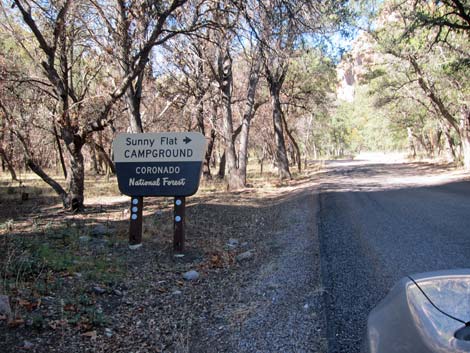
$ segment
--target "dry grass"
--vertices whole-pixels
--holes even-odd
[[[138,253],[127,250],[129,197],[119,194],[116,178],[86,176],[85,212],[80,214],[68,213],[62,209],[60,201],[40,179],[33,175],[22,175],[23,186],[9,182],[5,174],[0,177],[0,248],[6,256],[0,261],[1,293],[10,295],[16,323],[2,334],[5,343],[0,349],[7,347],[18,348],[18,339],[33,337],[49,344],[38,351],[47,351],[52,345],[76,347],[70,351],[80,351],[84,333],[94,336],[96,332],[103,334],[104,328],[110,326],[117,331],[136,331],[136,314],[142,322],[157,317],[155,342],[150,343],[149,351],[167,350],[174,351],[188,351],[189,333],[194,331],[194,324],[205,310],[200,298],[215,296],[220,300],[225,300],[225,296],[237,296],[237,292],[231,292],[238,275],[234,252],[228,250],[226,244],[229,238],[245,240],[252,246],[263,240],[259,233],[260,229],[269,229],[280,207],[274,206],[293,190],[310,185],[319,168],[318,162],[293,180],[280,183],[273,172],[260,174],[256,166],[249,166],[250,187],[230,194],[226,190],[226,184],[216,178],[210,181],[203,181],[197,194],[187,199],[186,237],[186,256],[182,259],[174,259],[172,251],[173,225],[173,198],[149,197],[144,200],[143,247]],[[192,268],[198,269],[206,279],[196,284],[181,282],[181,273]],[[183,307],[172,305],[179,299],[171,294],[176,288],[187,294]],[[96,225],[104,225],[110,233],[101,237],[93,234]],[[131,346],[117,337],[115,344],[125,350]],[[104,295],[94,294],[93,285],[105,289]],[[240,311],[233,314],[241,320],[248,312]],[[102,349],[106,341],[98,340],[96,350]],[[21,200],[22,191],[29,194],[28,200]],[[51,297],[52,304],[45,305],[43,299]],[[126,299],[114,294],[115,290],[121,291]],[[92,241],[80,241],[87,236]]]

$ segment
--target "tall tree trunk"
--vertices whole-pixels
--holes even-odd
[[[429,137],[425,130],[422,133],[422,138],[423,142],[426,152],[428,158],[432,158],[434,154],[432,145]]]
[[[67,178],[67,173],[66,166],[61,145],[59,136],[55,123],[53,123],[53,129],[55,140],[56,142],[59,155],[59,158],[61,166],[63,172],[64,178]]]
[[[297,165],[299,173],[301,172],[301,156],[300,149],[297,142],[288,127],[285,117],[284,113],[282,113],[282,118],[285,130],[294,148],[295,153],[294,154],[294,159],[297,163]]]
[[[416,151],[416,145],[415,147],[413,132],[411,127],[409,127],[407,128],[408,140],[408,147],[410,151],[409,156],[414,159],[414,157],[415,159],[417,154]]]
[[[204,168],[207,168],[207,174],[206,178],[212,178],[210,167],[215,141],[216,136],[216,132],[215,129],[211,129],[209,140],[205,156],[204,163]],[[204,170],[203,168],[203,172],[204,174]]]
[[[91,167],[92,165],[92,170],[94,174],[95,175],[99,175],[101,172],[98,162],[97,153],[93,142],[91,142],[89,143],[90,151],[90,155],[92,162]]]
[[[223,179],[225,178],[226,166],[226,154],[224,149],[222,156],[220,158],[218,174],[217,174],[219,179]]]
[[[285,143],[282,119],[282,109],[280,99],[280,93],[281,85],[279,81],[271,79],[268,80],[269,84],[271,99],[275,140],[276,149],[275,154],[275,159],[277,170],[278,168],[279,177],[281,180],[286,179],[291,179],[291,174],[289,169],[289,165]]]
[[[201,87],[196,87],[197,91],[196,98],[197,102],[196,115],[197,124],[199,132],[206,137],[205,129],[204,110],[204,97],[205,93]],[[212,153],[212,149],[208,146],[205,157],[203,163],[203,178],[208,180],[212,178],[210,167],[210,158]],[[211,148],[213,145],[212,134],[213,128],[211,131],[211,135],[209,145],[212,142]]]
[[[455,145],[453,141],[453,139],[451,135],[449,126],[444,121],[441,125],[444,135],[444,139],[446,155],[446,159],[450,162],[454,162],[456,160],[456,156]]]
[[[243,183],[238,172],[237,165],[235,147],[233,136],[234,135],[232,109],[232,86],[233,82],[232,65],[232,59],[229,52],[228,43],[223,43],[219,51],[217,64],[218,68],[218,78],[223,110],[222,116],[223,128],[223,136],[225,148],[226,166],[226,174],[229,190],[236,190],[243,187]],[[223,38],[226,42],[227,38]]]
[[[460,128],[460,136],[462,144],[464,162],[464,166],[465,170],[470,171],[470,109],[464,105],[461,109]]]
[[[439,127],[436,132],[432,135],[433,139],[432,139],[435,152],[436,151],[436,156],[440,156],[442,152],[442,148],[441,140],[442,134],[443,134],[441,129]]]
[[[253,63],[250,69],[249,79],[247,93],[247,100],[245,110],[243,117],[240,135],[239,158],[239,171],[240,179],[245,187],[247,184],[247,175],[248,153],[249,132],[250,130],[251,121],[254,115],[255,96],[259,79],[259,75],[261,67],[261,61],[258,54],[252,59]]]

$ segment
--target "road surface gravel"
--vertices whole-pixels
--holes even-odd
[[[199,342],[193,341],[190,352],[273,352],[360,353],[368,313],[388,292],[397,280],[409,274],[444,269],[468,267],[470,263],[470,185],[463,172],[427,163],[408,163],[399,158],[389,163],[381,156],[375,159],[327,162],[324,169],[284,190],[281,197],[269,208],[271,215],[264,226],[259,228],[259,242],[253,250],[255,255],[249,261],[240,263],[240,268],[233,280],[230,299],[226,296],[226,303],[215,308],[221,323],[219,327],[209,321],[199,328]]]
[[[353,353],[360,351],[368,313],[388,292],[396,281],[407,275],[423,272],[470,267],[470,183],[459,173],[452,173],[426,164],[404,163],[389,164],[374,162],[357,161],[329,163],[323,176],[324,183],[321,187],[318,221],[321,255],[322,278],[325,289],[328,353],[338,352]]]

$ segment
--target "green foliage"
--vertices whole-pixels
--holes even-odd
[[[458,142],[459,113],[462,105],[468,104],[470,97],[469,43],[467,34],[460,31],[446,30],[428,21],[426,26],[417,26],[425,17],[429,20],[436,17],[438,12],[444,9],[444,5],[429,6],[419,2],[415,3],[391,0],[383,2],[381,11],[377,15],[375,29],[369,36],[369,41],[373,44],[374,60],[369,70],[362,78],[363,88],[358,87],[356,97],[353,106],[341,105],[335,114],[349,114],[351,120],[343,127],[349,136],[348,147],[354,151],[362,144],[365,148],[397,148],[406,146],[406,141],[411,138],[429,153],[433,153],[431,140],[437,136],[441,136],[444,128],[453,127],[454,142]],[[443,143],[443,139],[434,143]]]
[[[355,98],[353,102],[341,102],[335,112],[332,118],[332,123],[336,131],[342,131],[342,140],[336,141],[336,143],[342,143],[342,147],[346,154],[355,154],[364,151],[387,151],[400,150],[405,146],[406,140],[406,135],[396,127],[387,111],[383,111],[374,105],[374,99],[368,93],[366,86],[359,86],[356,90]]]

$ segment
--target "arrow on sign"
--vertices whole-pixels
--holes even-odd
[[[183,140],[183,143],[184,141],[186,145],[187,144],[192,141],[189,137],[186,136]]]

